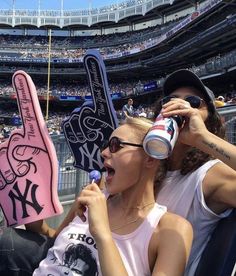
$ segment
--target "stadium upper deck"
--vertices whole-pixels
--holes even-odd
[[[60,40],[54,37],[55,41],[53,45],[52,57],[51,61],[52,65],[52,74],[85,74],[81,61],[85,50],[90,47],[92,42],[94,48],[98,48],[100,44],[104,45],[100,49],[106,62],[108,72],[116,77],[118,71],[120,77],[128,74],[140,79],[140,75],[149,77],[155,74],[166,73],[174,68],[184,67],[190,67],[196,64],[202,64],[207,60],[219,54],[224,54],[235,49],[235,30],[236,18],[233,11],[235,8],[235,1],[210,0],[206,2],[195,12],[181,20],[175,22],[169,28],[160,30],[151,28],[148,28],[144,36],[142,31],[126,34],[90,37],[90,44],[86,38],[86,43],[79,37],[65,37]],[[3,65],[2,72],[9,72],[9,68],[18,68],[20,63],[20,69],[27,68],[27,71],[34,73],[47,74],[47,57],[48,45],[46,36],[40,37],[42,43],[35,42],[35,36],[21,36],[20,39],[12,35],[6,42],[2,41],[0,51],[0,63]],[[138,43],[134,36],[139,36],[139,43]],[[114,43],[113,48],[105,47]],[[117,41],[121,42],[120,47],[117,47]],[[126,40],[126,44],[121,43]],[[15,42],[15,46],[11,42]]]
[[[185,18],[175,20],[171,23],[158,25],[141,30],[110,35],[84,37],[76,36],[52,36],[51,77],[69,78],[83,81],[85,73],[82,63],[82,58],[86,49],[91,47],[98,48],[99,47],[104,57],[109,78],[115,81],[131,78],[135,81],[146,79],[147,81],[160,79],[170,72],[176,69],[185,67],[197,69],[201,75],[216,74],[230,70],[235,64],[235,50],[236,42],[234,38],[236,33],[235,0],[226,1],[217,0],[202,1],[195,12],[191,12],[186,16],[181,11],[188,9],[185,1],[174,1],[173,4],[163,5],[163,18],[168,15],[182,14]],[[17,27],[7,29],[9,35],[7,40],[4,35],[0,36],[1,41],[0,46],[0,68],[1,76],[9,77],[16,69],[23,69],[35,77],[46,76],[48,72],[48,38],[45,29],[50,28],[63,34],[64,30],[57,30],[56,27],[48,26],[43,28],[44,36],[30,36],[28,32],[34,30],[32,26],[21,25],[21,35],[12,35]],[[217,66],[217,55],[222,57],[222,62]],[[190,7],[195,9],[195,0]],[[209,60],[214,59],[212,67]],[[113,28],[118,25],[113,22]],[[181,6],[185,2],[184,10]],[[143,18],[149,19],[147,14]],[[34,31],[42,31],[42,28]],[[12,20],[15,15],[11,14]]]
[[[62,28],[76,26],[82,26],[86,27],[95,26],[105,26],[110,24],[114,26],[114,23],[118,24],[127,24],[127,22],[134,23],[134,22],[145,21],[149,18],[161,18],[161,22],[164,22],[170,16],[172,19],[179,10],[196,9],[202,2],[206,2],[208,1],[197,0],[190,1],[184,0],[129,0],[121,3],[99,8],[83,10],[65,11],[63,9],[59,10],[40,10],[40,6],[38,10],[18,10],[14,9],[8,10],[0,10],[0,24],[11,26],[11,27],[29,25],[39,28],[44,26],[52,26]]]

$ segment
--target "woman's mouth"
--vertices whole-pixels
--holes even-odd
[[[110,182],[115,174],[115,170],[111,167],[107,167],[106,165],[105,169],[106,167],[106,181],[107,183]]]

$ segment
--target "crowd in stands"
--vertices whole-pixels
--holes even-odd
[[[145,44],[153,39],[162,35],[163,33],[168,31],[172,26],[176,24],[177,18],[175,22],[169,22],[163,25],[158,25],[137,31],[130,31],[122,33],[109,34],[105,35],[87,36],[65,37],[52,37],[51,48],[51,58],[61,58],[78,59],[83,57],[87,49],[94,48],[99,48],[99,50],[104,57],[115,54],[123,53],[132,49],[137,49],[141,50],[145,49]],[[48,58],[48,37],[44,36],[38,36],[0,35],[0,57],[7,58],[7,57],[28,58]]]
[[[47,125],[48,131],[50,135],[58,135],[62,134],[62,128],[61,128],[63,120],[70,114],[64,112],[60,112],[54,113],[56,112],[51,112],[47,121]],[[0,127],[0,143],[4,142],[7,138],[8,139],[12,131],[14,130],[22,127],[22,125],[17,126],[13,126],[4,124],[1,124]],[[0,116],[8,117],[19,116],[18,113],[12,111],[12,112],[0,110]]]
[[[60,112],[49,112],[49,117],[47,121],[47,127],[50,135],[59,135],[63,133],[62,128],[62,124],[65,119],[70,115],[70,113]],[[139,117],[153,118],[154,114],[153,109],[154,111],[154,106],[148,106],[140,105],[142,106],[137,106],[134,110],[134,116]],[[13,126],[2,124],[0,126],[0,143],[4,142],[9,136],[14,129],[20,128],[23,126]],[[19,116],[18,113],[12,111],[12,112],[0,110],[0,116],[9,116],[7,117]],[[118,120],[122,120],[122,110],[116,110],[116,112]]]
[[[235,91],[233,87],[232,86],[232,90],[229,92],[222,95],[217,96],[215,102],[216,107],[218,108],[230,105],[236,105],[236,89]]]
[[[80,96],[83,100],[85,96],[90,96],[91,92],[88,86],[88,85],[78,83],[63,83],[58,80],[57,83],[52,83],[50,89],[50,95],[58,97],[63,96]],[[136,82],[125,82],[123,83],[111,83],[109,84],[110,92],[111,94],[120,93],[122,97],[128,96],[135,93],[135,87],[136,87],[138,83]],[[2,82],[0,84],[0,96],[8,96],[15,95],[14,89],[10,83]],[[47,85],[38,84],[38,86],[36,82],[36,88],[38,95],[46,96],[47,92]]]
[[[48,130],[50,135],[59,135],[63,133],[62,128],[62,124],[65,119],[70,115],[70,113],[60,112],[58,113],[53,112],[49,113],[49,119],[47,120],[47,124]],[[216,101],[215,103],[218,108],[229,105],[236,105],[236,89],[235,91],[233,87],[231,91],[225,94],[216,97]],[[138,117],[153,118],[154,114],[153,109],[154,111],[154,106],[148,106],[144,104],[139,106],[135,106],[134,111],[134,117]],[[0,143],[4,142],[9,136],[12,130],[13,130],[22,126],[10,126],[2,124],[1,126],[0,124]],[[17,113],[4,111],[0,110],[0,116],[13,116],[18,115]],[[122,120],[123,116],[121,108],[120,110],[116,110],[116,112],[118,120]]]
[[[87,49],[98,48],[104,58],[118,58],[122,52],[122,55],[133,54],[153,46],[156,42],[164,33],[167,35],[169,31],[172,32],[172,27],[176,27],[177,25],[185,16],[181,16],[176,14],[176,18],[170,19],[162,24],[146,28],[136,31],[129,31],[104,35],[64,37],[56,36],[52,36],[51,49],[51,58],[66,59],[72,60],[77,59],[82,59]],[[0,58],[13,58],[48,59],[48,37],[39,35],[30,36],[24,35],[0,35]],[[225,19],[229,12],[228,9],[215,19],[215,17],[208,21],[208,28],[220,21]],[[129,2],[132,6],[138,1],[129,1],[124,3],[126,8]],[[109,8],[115,9],[119,6],[109,6]],[[192,37],[192,33],[188,32],[186,36]],[[105,7],[104,12],[108,9]]]
[[[66,96],[80,96],[83,101],[86,96],[91,96],[91,91],[87,84],[82,84],[79,82],[68,82],[57,80],[55,83],[52,79],[50,89],[50,95],[55,97]],[[144,91],[144,83],[150,83],[156,80],[152,80],[134,81],[129,81],[117,83],[109,83],[109,87],[111,95],[119,93],[121,97],[126,97],[126,96],[142,94]],[[222,95],[216,99],[216,106],[219,107],[230,104],[235,104],[236,96],[236,91],[232,84],[227,93],[218,92]],[[2,81],[0,83],[0,96],[10,96],[15,95],[14,90],[10,82]],[[36,81],[34,81],[38,95],[45,96],[47,95],[47,84],[38,83],[36,79]]]
[[[165,33],[166,34],[182,20],[186,17],[184,16],[177,16],[176,18],[163,24],[150,27],[135,31],[129,31],[103,35],[63,37],[57,36],[52,36],[51,45],[51,58],[82,59],[87,49],[98,48],[104,58],[113,58],[121,53],[128,53],[126,52],[134,53],[141,51],[147,48],[160,37]],[[48,37],[37,35],[33,36],[13,35],[0,35],[0,58],[39,58],[48,59]],[[218,22],[225,19],[229,11],[225,11],[217,18]],[[215,18],[208,22],[209,27],[217,23]],[[192,37],[191,33],[185,35]]]

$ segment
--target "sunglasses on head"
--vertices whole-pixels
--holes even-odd
[[[198,96],[194,95],[189,95],[184,98],[184,100],[188,102],[192,108],[200,108],[202,104],[202,103],[204,100]],[[168,102],[172,99],[175,98],[180,98],[174,95],[172,96],[167,96],[161,99],[160,102],[161,106],[162,106]]]
[[[138,144],[121,141],[118,137],[113,137],[109,140],[105,140],[100,150],[101,152],[107,148],[108,147],[109,147],[109,151],[112,153],[114,153],[118,151],[124,147],[121,145],[126,145],[138,147],[143,147],[143,145],[142,144]]]

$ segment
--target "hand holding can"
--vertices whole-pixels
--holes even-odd
[[[145,152],[152,157],[158,159],[164,159],[168,157],[171,153],[177,140],[179,132],[179,128],[182,124],[184,119],[180,116],[175,116],[167,118],[165,118],[160,114],[159,114],[156,119],[153,125],[146,136],[144,140],[143,145]]]

